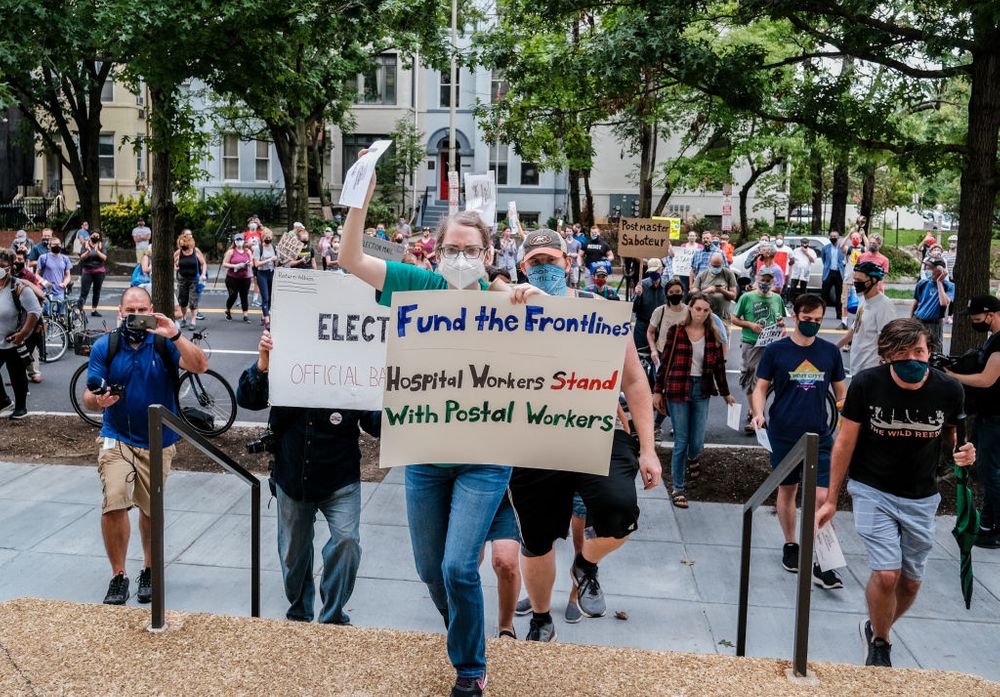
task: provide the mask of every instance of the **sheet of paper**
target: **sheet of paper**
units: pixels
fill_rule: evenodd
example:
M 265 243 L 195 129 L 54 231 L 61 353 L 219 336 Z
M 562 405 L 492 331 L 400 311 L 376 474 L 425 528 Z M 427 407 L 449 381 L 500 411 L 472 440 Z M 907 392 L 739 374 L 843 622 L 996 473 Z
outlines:
M 492 229 L 496 224 L 496 172 L 491 170 L 483 174 L 465 173 L 466 210 L 474 210 L 479 213 L 481 218 L 488 228 Z
M 769 439 L 766 429 L 762 428 L 756 428 L 755 432 L 758 443 L 769 452 L 772 452 L 772 448 Z
M 738 402 L 729 406 L 727 410 L 727 424 L 730 428 L 738 431 L 741 430 L 741 418 L 743 405 Z
M 364 206 L 365 200 L 377 161 L 381 157 L 391 144 L 393 140 L 379 140 L 369 145 L 367 153 L 351 166 L 346 175 L 339 203 L 353 208 L 360 208 Z
M 765 347 L 781 339 L 785 333 L 785 328 L 776 324 L 764 325 L 763 331 L 759 335 L 755 347 Z
M 832 523 L 828 523 L 818 530 L 815 537 L 815 550 L 817 561 L 822 571 L 845 567 L 847 564 L 834 529 Z

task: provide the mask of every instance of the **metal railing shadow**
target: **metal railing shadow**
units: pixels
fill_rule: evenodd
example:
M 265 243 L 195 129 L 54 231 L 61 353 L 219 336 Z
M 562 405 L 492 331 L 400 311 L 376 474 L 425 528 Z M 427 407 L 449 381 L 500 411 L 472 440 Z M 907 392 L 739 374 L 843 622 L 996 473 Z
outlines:
M 743 511 L 737 641 L 736 655 L 746 656 L 747 619 L 749 600 L 749 582 L 753 513 L 793 470 L 803 463 L 801 519 L 799 537 L 799 555 L 792 662 L 794 674 L 799 677 L 807 677 L 807 663 L 813 556 L 816 487 L 819 435 L 807 432 L 797 442 L 781 462 L 744 505 Z
M 250 485 L 251 492 L 251 616 L 260 617 L 260 480 L 211 443 L 182 419 L 163 406 L 159 404 L 148 407 L 148 421 L 150 452 L 150 500 L 152 576 L 152 615 L 150 631 L 158 631 L 165 628 L 165 595 L 164 532 L 163 466 L 162 429 L 166 425 L 211 460 Z

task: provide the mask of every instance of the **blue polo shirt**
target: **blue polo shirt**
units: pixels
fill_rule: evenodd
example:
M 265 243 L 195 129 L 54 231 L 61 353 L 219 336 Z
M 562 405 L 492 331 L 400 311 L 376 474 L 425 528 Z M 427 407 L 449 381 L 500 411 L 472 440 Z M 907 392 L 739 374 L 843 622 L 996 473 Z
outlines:
M 106 362 L 109 344 L 109 335 L 102 336 L 92 347 L 88 370 L 88 381 L 93 378 L 104 379 L 110 384 L 125 385 L 125 393 L 115 405 L 104 410 L 101 436 L 118 440 L 135 447 L 143 449 L 149 449 L 149 438 L 147 408 L 153 404 L 161 404 L 177 413 L 174 391 L 174 383 L 169 374 L 175 368 L 164 365 L 154 346 L 154 334 L 147 334 L 146 339 L 138 348 L 134 348 L 122 338 L 117 352 L 112 360 L 109 377 Z M 170 429 L 164 428 L 162 441 L 163 447 L 168 447 L 179 440 L 179 436 Z M 179 365 L 180 353 L 174 344 L 168 341 L 167 346 L 175 366 Z

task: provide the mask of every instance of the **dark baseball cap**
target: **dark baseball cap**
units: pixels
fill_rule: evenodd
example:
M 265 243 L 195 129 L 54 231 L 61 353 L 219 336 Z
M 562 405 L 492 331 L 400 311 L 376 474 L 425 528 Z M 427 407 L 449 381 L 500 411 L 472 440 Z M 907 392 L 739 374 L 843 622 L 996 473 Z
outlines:
M 938 256 L 929 256 L 924 259 L 923 264 L 925 266 L 936 266 L 947 270 L 947 263 L 942 257 Z
M 593 274 L 596 278 L 596 276 L 601 276 L 608 277 L 608 272 L 604 266 L 599 266 L 594 270 Z
M 874 279 L 884 279 L 884 270 L 882 266 L 872 261 L 865 261 L 859 263 L 854 266 L 854 271 L 862 273 Z
M 524 252 L 523 257 L 524 262 L 536 255 L 543 254 L 560 257 L 564 257 L 566 252 L 566 246 L 564 238 L 552 229 L 542 228 L 528 233 L 522 247 Z
M 966 309 L 959 313 L 963 315 L 983 314 L 989 312 L 1000 312 L 1000 298 L 987 294 L 972 296 L 968 302 Z

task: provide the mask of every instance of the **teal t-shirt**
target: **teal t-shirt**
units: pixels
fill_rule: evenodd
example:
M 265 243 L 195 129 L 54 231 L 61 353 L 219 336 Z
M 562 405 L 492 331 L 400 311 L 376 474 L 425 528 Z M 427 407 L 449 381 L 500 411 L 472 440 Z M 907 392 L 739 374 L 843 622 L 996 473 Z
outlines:
M 376 291 L 376 301 L 383 306 L 390 307 L 393 293 L 397 292 L 427 290 L 441 290 L 449 288 L 448 283 L 441 274 L 411 265 L 393 261 L 386 261 L 386 275 L 382 291 Z M 480 278 L 479 284 L 482 291 L 488 289 L 488 284 Z

